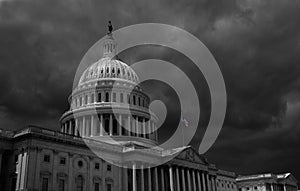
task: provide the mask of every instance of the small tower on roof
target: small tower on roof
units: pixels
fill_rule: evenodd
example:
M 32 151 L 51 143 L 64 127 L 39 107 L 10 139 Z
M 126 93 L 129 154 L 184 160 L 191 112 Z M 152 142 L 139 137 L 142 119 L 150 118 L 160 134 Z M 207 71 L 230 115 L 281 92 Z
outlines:
M 117 44 L 114 38 L 113 37 L 112 30 L 113 32 L 113 27 L 111 21 L 109 21 L 108 24 L 108 31 L 106 39 L 104 40 L 103 47 L 103 57 L 115 58 L 114 57 L 116 56 L 117 50 Z

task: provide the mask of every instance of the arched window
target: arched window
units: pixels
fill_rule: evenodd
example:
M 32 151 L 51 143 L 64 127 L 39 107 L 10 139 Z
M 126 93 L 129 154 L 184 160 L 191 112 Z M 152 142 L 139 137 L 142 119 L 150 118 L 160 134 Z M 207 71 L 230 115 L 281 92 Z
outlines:
M 141 106 L 141 100 L 139 96 L 138 99 L 138 105 Z
M 98 102 L 101 102 L 102 101 L 101 97 L 101 93 L 98 93 Z
M 83 191 L 83 181 L 84 181 L 82 176 L 80 174 L 77 178 L 76 182 L 75 180 L 76 184 L 76 190 L 79 191 Z

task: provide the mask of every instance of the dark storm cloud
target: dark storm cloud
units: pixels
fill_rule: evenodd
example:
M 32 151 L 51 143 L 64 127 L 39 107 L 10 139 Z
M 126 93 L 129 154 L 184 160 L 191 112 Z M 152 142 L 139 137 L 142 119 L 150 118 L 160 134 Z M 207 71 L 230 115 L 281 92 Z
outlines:
M 87 49 L 106 33 L 106 21 L 112 20 L 116 29 L 127 25 L 145 22 L 161 22 L 174 25 L 186 29 L 202 40 L 214 55 L 223 73 L 228 92 L 228 107 L 224 127 L 217 142 L 207 155 L 210 159 L 221 167 L 235 170 L 242 173 L 251 173 L 257 171 L 293 171 L 300 180 L 299 153 L 299 126 L 300 48 L 300 2 L 296 0 L 262 1 L 258 0 L 226 1 L 209 0 L 191 1 L 150 1 L 142 0 L 134 1 L 62 0 L 0 0 L 0 125 L 4 128 L 18 128 L 25 123 L 36 123 L 55 128 L 59 127 L 57 121 L 61 114 L 68 108 L 67 99 L 71 91 L 76 68 Z M 182 56 L 172 55 L 166 56 L 178 62 L 185 61 Z M 195 146 L 201 141 L 202 133 L 198 133 L 192 142 Z M 209 116 L 209 108 L 204 107 L 204 114 L 206 121 Z M 193 71 L 187 68 L 187 72 L 194 78 Z M 205 82 L 199 80 L 200 90 Z M 168 91 L 161 90 L 164 94 L 168 98 Z M 207 99 L 206 94 L 202 99 Z

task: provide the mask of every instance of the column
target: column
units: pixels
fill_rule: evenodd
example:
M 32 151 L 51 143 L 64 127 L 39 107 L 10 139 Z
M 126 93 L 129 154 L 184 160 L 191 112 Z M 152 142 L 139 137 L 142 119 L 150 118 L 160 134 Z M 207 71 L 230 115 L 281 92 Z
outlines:
M 140 117 L 136 116 L 135 123 L 135 131 L 137 138 L 139 135 L 139 123 L 138 118 Z
M 112 114 L 110 114 L 109 123 L 109 136 L 112 136 L 112 130 L 113 126 L 112 128 L 113 123 Z
M 148 171 L 148 184 L 149 190 L 147 191 L 152 191 L 152 187 L 151 176 L 151 167 L 149 164 Z
M 174 186 L 173 177 L 173 173 L 172 166 L 169 166 L 169 171 L 170 183 L 170 187 L 171 191 L 174 191 Z
M 86 116 L 83 116 L 83 120 L 82 129 L 81 136 L 84 137 L 85 135 L 85 124 L 86 126 L 85 122 L 86 124 L 85 117 Z
M 287 191 L 286 184 L 284 184 L 283 187 L 284 191 Z M 0 164 L 1 164 L 1 163 L 0 162 Z
M 272 182 L 271 185 L 271 191 L 274 191 L 274 188 Z
M 145 191 L 145 187 L 144 178 L 144 167 L 142 163 L 141 168 L 141 191 Z
M 180 191 L 180 186 L 179 173 L 179 169 L 177 165 L 176 168 L 176 181 L 177 187 L 177 191 Z
M 126 187 L 122 190 L 127 191 L 128 191 L 128 171 L 127 166 L 125 166 L 123 167 L 124 181 L 124 187 Z
M 149 118 L 148 123 L 148 129 L 147 134 L 148 138 L 150 138 L 151 128 L 151 123 Z
M 206 187 L 205 174 L 205 172 L 202 172 L 202 179 L 203 187 L 203 191 L 207 191 L 208 189 Z
M 118 118 L 119 123 L 118 121 L 119 132 L 119 136 L 122 136 L 122 116 L 123 115 L 119 114 L 119 120 Z
M 196 171 L 198 183 L 198 191 L 202 191 L 201 184 L 201 175 L 199 171 Z
M 91 134 L 91 137 L 95 135 L 94 131 L 95 133 L 94 128 L 94 115 L 92 115 L 91 118 L 91 132 L 90 130 Z
M 165 187 L 164 176 L 164 171 L 163 167 L 160 168 L 161 170 L 160 169 L 161 173 L 161 182 L 162 184 L 161 183 L 162 189 L 162 191 L 165 191 Z
M 142 127 L 143 125 L 142 132 L 142 137 L 144 137 L 145 139 L 146 135 L 146 122 L 144 116 L 143 118 Z
M 188 183 L 188 190 L 191 191 L 192 190 L 191 179 L 190 169 L 187 169 L 187 173 Z
M 69 133 L 71 136 L 72 132 L 72 118 L 69 122 Z
M 155 134 L 154 129 L 155 131 L 155 126 L 153 125 L 155 125 L 153 121 L 152 123 L 152 140 L 155 140 Z
M 128 116 L 127 122 L 127 126 L 128 136 L 132 135 L 131 134 L 131 127 L 130 114 Z
M 206 174 L 207 186 L 207 190 L 210 191 L 211 191 L 211 185 L 209 177 L 209 174 Z
M 137 191 L 137 186 L 136 177 L 137 179 L 136 174 L 136 165 L 137 164 L 133 163 L 132 168 L 132 172 L 133 174 L 132 179 L 133 183 L 132 188 L 133 186 L 133 191 Z
M 184 168 L 182 168 L 182 183 L 183 191 L 186 191 L 185 178 Z
M 154 173 L 155 181 L 155 191 L 160 191 L 158 185 L 159 185 L 158 178 L 158 172 L 157 171 L 158 167 L 154 167 L 154 171 L 155 175 Z
M 74 135 L 77 136 L 78 136 L 78 119 L 76 117 L 75 122 L 75 130 Z
M 100 129 L 100 136 L 103 136 L 103 116 L 104 115 L 100 114 L 100 123 L 99 121 Z
M 193 186 L 194 191 L 197 190 L 196 185 L 195 171 L 193 168 L 192 172 Z

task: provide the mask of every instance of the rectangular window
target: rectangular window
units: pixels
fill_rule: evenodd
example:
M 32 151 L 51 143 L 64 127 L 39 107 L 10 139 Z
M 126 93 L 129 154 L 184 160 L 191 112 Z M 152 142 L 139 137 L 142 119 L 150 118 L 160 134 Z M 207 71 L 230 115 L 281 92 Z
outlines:
M 50 155 L 44 155 L 44 162 L 50 162 Z
M 65 189 L 65 183 L 64 179 L 59 179 L 58 191 L 64 191 Z
M 94 188 L 95 186 L 94 191 L 100 191 L 100 185 L 97 181 L 94 186 Z
M 123 93 L 120 93 L 120 102 L 123 103 Z
M 107 191 L 111 191 L 112 190 L 111 186 L 112 188 L 111 184 L 107 184 Z
M 130 97 L 128 93 L 127 95 L 127 101 L 129 105 L 130 103 Z
M 111 165 L 107 165 L 107 171 L 111 171 Z
M 88 96 L 86 94 L 85 99 L 85 104 L 88 104 Z
M 66 158 L 62 157 L 60 159 L 60 163 L 61 165 L 65 165 L 66 163 Z
M 94 94 L 91 94 L 91 103 L 92 103 L 96 102 L 94 100 Z
M 43 178 L 42 181 L 42 191 L 48 191 L 48 178 Z
M 109 93 L 107 91 L 105 94 L 105 102 L 109 102 Z
M 98 169 L 100 168 L 100 164 L 99 163 L 95 163 L 95 169 L 99 170 Z
M 113 102 L 116 102 L 116 93 L 113 93 Z

